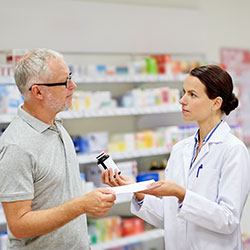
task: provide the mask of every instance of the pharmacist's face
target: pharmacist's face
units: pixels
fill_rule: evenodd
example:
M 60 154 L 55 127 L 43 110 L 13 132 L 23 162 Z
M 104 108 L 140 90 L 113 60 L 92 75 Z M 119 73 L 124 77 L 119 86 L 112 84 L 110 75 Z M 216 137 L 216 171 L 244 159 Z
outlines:
M 45 87 L 45 104 L 47 108 L 56 113 L 69 108 L 72 104 L 72 99 L 73 91 L 76 87 L 76 84 L 71 80 L 70 79 L 68 89 L 64 86 Z M 65 82 L 69 76 L 69 70 L 67 65 L 64 60 L 60 59 L 58 60 L 52 60 L 49 62 L 49 66 L 52 73 L 53 72 L 52 76 L 49 81 L 49 82 L 54 83 L 61 82 Z
M 183 95 L 180 100 L 180 104 L 182 105 L 182 110 L 183 118 L 187 121 L 192 121 L 203 122 L 209 119 L 214 113 L 213 109 L 214 101 L 214 100 L 209 99 L 206 93 L 206 88 L 204 84 L 196 77 L 189 75 L 188 75 L 184 81 L 183 90 Z

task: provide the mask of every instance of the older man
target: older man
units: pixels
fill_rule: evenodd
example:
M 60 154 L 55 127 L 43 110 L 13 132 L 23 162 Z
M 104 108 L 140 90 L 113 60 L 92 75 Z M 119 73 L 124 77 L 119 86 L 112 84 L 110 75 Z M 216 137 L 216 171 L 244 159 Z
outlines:
M 71 250 L 76 249 L 83 250 L 89 248 L 86 220 L 86 213 L 96 216 L 104 216 L 114 204 L 115 196 L 113 192 L 108 189 L 97 189 L 87 194 L 83 195 L 78 163 L 71 138 L 63 127 L 61 122 L 55 118 L 57 113 L 70 107 L 72 102 L 72 95 L 76 85 L 71 78 L 71 74 L 62 55 L 54 51 L 45 49 L 32 50 L 20 60 L 15 71 L 15 80 L 18 88 L 24 97 L 24 105 L 18 109 L 17 115 L 0 138 L 0 199 L 7 219 L 9 243 L 9 249 L 41 250 L 50 249 Z

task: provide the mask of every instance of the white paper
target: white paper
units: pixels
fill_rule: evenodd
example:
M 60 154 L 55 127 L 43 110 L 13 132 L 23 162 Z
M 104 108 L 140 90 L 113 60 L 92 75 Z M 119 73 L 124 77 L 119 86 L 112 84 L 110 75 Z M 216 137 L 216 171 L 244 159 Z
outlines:
M 126 185 L 115 187 L 110 187 L 110 189 L 111 189 L 117 194 L 131 193 L 140 191 L 148 189 L 147 186 L 148 185 L 154 182 L 155 182 L 152 178 L 151 180 L 139 182 L 132 184 Z

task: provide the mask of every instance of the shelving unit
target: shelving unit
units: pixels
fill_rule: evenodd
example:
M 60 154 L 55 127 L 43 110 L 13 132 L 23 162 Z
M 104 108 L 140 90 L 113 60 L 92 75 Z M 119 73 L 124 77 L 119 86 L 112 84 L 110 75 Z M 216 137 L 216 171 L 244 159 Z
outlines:
M 59 114 L 58 117 L 64 119 L 86 118 L 95 117 L 100 117 L 121 116 L 141 115 L 152 114 L 169 113 L 176 112 L 180 112 L 181 110 L 180 105 L 178 104 L 171 104 L 167 105 L 163 105 L 147 107 L 124 108 L 119 107 L 117 108 L 103 108 L 98 110 L 94 109 L 86 110 L 81 112 L 79 111 L 64 111 Z
M 151 148 L 147 149 L 137 150 L 125 152 L 118 152 L 110 153 L 112 157 L 113 160 L 121 160 L 135 158 L 146 157 L 150 156 L 159 155 L 169 154 L 171 150 L 171 148 L 170 146 L 168 147 Z M 92 154 L 88 155 L 78 154 L 78 159 L 80 164 L 96 163 L 96 154 Z
M 146 242 L 146 241 L 160 238 L 164 236 L 164 230 L 160 229 L 154 229 L 154 230 L 143 232 L 145 233 L 138 234 L 131 236 L 126 237 L 112 241 L 108 242 L 101 243 L 94 245 L 91 246 L 91 249 L 94 250 L 104 250 L 110 248 L 119 246 L 126 245 L 138 242 Z

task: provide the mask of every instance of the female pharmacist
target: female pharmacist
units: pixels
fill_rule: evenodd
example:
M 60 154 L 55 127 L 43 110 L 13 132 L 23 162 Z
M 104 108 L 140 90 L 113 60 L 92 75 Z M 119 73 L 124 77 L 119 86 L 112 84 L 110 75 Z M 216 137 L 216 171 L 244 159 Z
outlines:
M 199 128 L 195 135 L 179 142 L 173 147 L 165 173 L 165 181 L 161 181 L 151 184 L 154 188 L 135 194 L 131 204 L 131 212 L 157 227 L 164 228 L 165 232 L 165 249 L 171 250 L 241 250 L 242 246 L 240 226 L 241 215 L 250 189 L 250 163 L 249 154 L 245 146 L 240 140 L 230 133 L 230 127 L 222 118 L 223 114 L 227 115 L 238 106 L 238 100 L 232 92 L 233 88 L 232 80 L 229 74 L 218 66 L 210 65 L 198 67 L 192 70 L 184 81 L 183 94 L 180 100 L 183 116 L 186 121 L 197 121 Z M 116 178 L 114 178 L 111 170 L 106 170 L 102 176 L 103 182 L 112 186 L 129 184 L 133 181 L 126 176 L 116 174 Z

